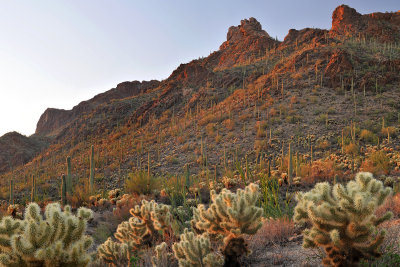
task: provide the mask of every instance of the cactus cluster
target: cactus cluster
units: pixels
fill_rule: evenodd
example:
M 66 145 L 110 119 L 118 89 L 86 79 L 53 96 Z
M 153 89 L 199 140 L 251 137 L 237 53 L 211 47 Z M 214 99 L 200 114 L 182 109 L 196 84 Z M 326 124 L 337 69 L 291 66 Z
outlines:
M 86 266 L 90 263 L 91 258 L 87 251 L 93 243 L 92 238 L 84 234 L 87 226 L 87 221 L 92 217 L 92 213 L 89 209 L 83 208 L 78 209 L 77 216 L 73 215 L 70 206 L 65 206 L 63 211 L 58 203 L 53 203 L 46 206 L 44 220 L 40 212 L 40 207 L 35 203 L 30 203 L 26 208 L 23 220 L 14 219 L 9 216 L 3 217 L 0 222 L 0 231 L 1 239 L 0 248 L 1 252 L 0 257 L 0 264 L 3 266 L 42 266 L 46 267 L 55 266 Z
M 173 249 L 175 256 L 178 260 L 180 267 L 192 267 L 196 266 L 213 267 L 222 267 L 224 262 L 221 256 L 217 254 L 212 251 L 211 243 L 209 237 L 207 233 L 203 233 L 202 235 L 196 235 L 192 232 L 189 232 L 186 228 L 180 238 L 181 241 L 173 245 Z
M 122 197 L 122 193 L 120 189 L 113 189 L 108 192 L 108 198 L 112 204 L 116 204 L 121 198 Z
M 200 205 L 192 211 L 194 215 L 191 223 L 193 229 L 198 232 L 206 232 L 211 235 L 215 236 L 220 234 L 224 236 L 224 246 L 223 253 L 225 257 L 225 264 L 236 264 L 241 256 L 249 253 L 247 246 L 243 238 L 243 234 L 255 234 L 262 225 L 262 220 L 263 208 L 257 207 L 257 203 L 260 193 L 258 185 L 252 183 L 243 190 L 239 188 L 235 194 L 224 188 L 219 195 L 215 191 L 211 191 L 211 197 L 212 203 L 207 210 L 204 205 Z
M 171 225 L 171 218 L 172 218 L 169 205 L 157 204 L 154 200 L 150 201 L 143 200 L 141 206 L 137 205 L 130 212 L 132 216 L 129 220 L 121 223 L 118 227 L 114 237 L 121 243 L 118 244 L 110 239 L 98 247 L 99 256 L 105 260 L 121 257 L 120 250 L 126 249 L 126 253 L 122 254 L 130 259 L 131 253 L 143 246 L 148 246 L 153 244 L 160 236 L 160 232 L 167 236 Z
M 337 183 L 333 188 L 329 183 L 319 183 L 315 185 L 314 189 L 306 193 L 299 193 L 297 196 L 298 203 L 295 209 L 294 221 L 298 223 L 308 223 L 312 225 L 310 229 L 304 230 L 303 246 L 306 248 L 313 247 L 323 247 L 326 255 L 322 263 L 327 266 L 355 266 L 361 258 L 372 258 L 380 256 L 379 248 L 384 239 L 385 231 L 381 230 L 377 228 L 381 223 L 391 218 L 392 213 L 388 212 L 380 218 L 375 215 L 376 208 L 382 204 L 391 192 L 391 189 L 383 186 L 382 182 L 374 179 L 371 173 L 357 173 L 355 181 L 348 182 L 346 186 Z

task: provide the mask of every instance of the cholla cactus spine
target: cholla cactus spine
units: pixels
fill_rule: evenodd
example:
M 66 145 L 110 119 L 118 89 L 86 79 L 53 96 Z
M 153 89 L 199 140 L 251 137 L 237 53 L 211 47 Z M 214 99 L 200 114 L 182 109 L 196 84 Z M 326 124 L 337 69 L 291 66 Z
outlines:
M 377 207 L 383 204 L 384 201 L 391 192 L 390 188 L 384 188 L 382 182 L 374 179 L 371 173 L 357 173 L 355 181 L 349 181 L 345 187 L 340 184 L 336 184 L 333 188 L 327 183 L 319 183 L 310 191 L 306 193 L 299 193 L 297 196 L 298 203 L 295 209 L 294 221 L 298 223 L 310 222 L 312 227 L 304 231 L 303 246 L 307 248 L 320 246 L 324 248 L 326 253 L 323 263 L 328 266 L 351 266 L 362 258 L 378 257 L 381 254 L 377 251 L 383 240 L 385 235 L 385 231 L 378 231 L 377 226 L 391 217 L 390 211 L 378 219 L 374 213 Z
M 183 233 L 180 237 L 181 241 L 173 245 L 173 251 L 175 256 L 178 260 L 180 267 L 216 267 L 223 266 L 223 260 L 221 256 L 213 252 L 212 251 L 211 245 L 209 237 L 207 233 L 203 233 L 202 235 L 196 235 L 192 232 L 190 232 L 186 228 Z

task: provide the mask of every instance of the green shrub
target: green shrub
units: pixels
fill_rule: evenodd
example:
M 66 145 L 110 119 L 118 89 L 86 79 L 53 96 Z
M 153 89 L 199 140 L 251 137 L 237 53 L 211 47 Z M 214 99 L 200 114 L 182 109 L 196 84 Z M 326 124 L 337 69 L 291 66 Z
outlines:
M 137 195 L 146 194 L 151 194 L 154 190 L 158 188 L 158 183 L 156 178 L 152 175 L 149 176 L 147 172 L 143 171 L 134 171 L 136 172 L 129 173 L 128 178 L 125 182 L 124 187 L 125 192 L 131 194 L 139 194 Z

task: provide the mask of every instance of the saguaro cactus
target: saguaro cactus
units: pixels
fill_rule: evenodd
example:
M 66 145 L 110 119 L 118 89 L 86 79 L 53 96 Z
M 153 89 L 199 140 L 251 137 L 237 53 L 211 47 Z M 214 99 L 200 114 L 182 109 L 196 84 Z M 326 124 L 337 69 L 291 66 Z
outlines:
M 62 175 L 61 193 L 61 203 L 64 205 L 66 205 L 67 201 L 66 193 L 67 189 L 67 180 L 65 175 Z
M 66 189 L 68 193 L 72 193 L 72 181 L 71 164 L 71 158 L 68 156 L 66 159 L 67 166 L 67 170 L 66 185 Z
M 289 141 L 288 155 L 289 153 L 288 158 L 288 183 L 291 184 L 292 184 L 293 167 L 292 158 L 291 144 Z
M 95 170 L 94 159 L 94 147 L 92 144 L 91 148 L 90 161 L 90 192 L 93 193 L 94 191 L 94 174 Z
M 382 182 L 374 179 L 371 173 L 357 173 L 355 181 L 349 181 L 345 187 L 338 183 L 332 188 L 329 183 L 319 183 L 310 191 L 306 193 L 299 193 L 297 196 L 298 203 L 295 209 L 294 221 L 298 223 L 310 223 L 312 227 L 303 231 L 303 245 L 305 248 L 312 247 L 323 247 L 326 255 L 322 262 L 326 266 L 356 266 L 357 262 L 362 258 L 371 258 L 380 256 L 379 248 L 384 239 L 385 231 L 376 229 L 378 225 L 391 218 L 392 214 L 389 212 L 381 217 L 376 217 L 375 212 L 376 208 L 382 204 L 391 192 L 389 187 L 384 188 Z
M 34 202 L 36 197 L 36 180 L 34 175 L 32 175 L 32 182 L 31 197 L 31 202 Z
M 8 204 L 13 205 L 14 205 L 14 193 L 13 195 L 14 187 L 14 181 L 12 178 L 10 181 L 10 203 Z

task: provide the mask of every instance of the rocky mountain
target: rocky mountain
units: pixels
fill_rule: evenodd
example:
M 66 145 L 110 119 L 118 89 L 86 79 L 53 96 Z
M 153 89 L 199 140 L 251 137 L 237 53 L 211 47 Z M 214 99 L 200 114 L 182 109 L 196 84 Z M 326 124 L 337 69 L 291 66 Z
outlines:
M 10 132 L 0 137 L 0 173 L 7 171 L 11 169 L 20 165 L 28 163 L 31 159 L 45 148 L 47 147 L 47 141 L 45 138 L 41 138 L 37 136 L 27 137 L 16 132 Z
M 193 172 L 220 173 L 226 164 L 231 164 L 241 156 L 256 161 L 260 154 L 279 155 L 284 144 L 296 140 L 299 151 L 307 151 L 306 142 L 314 142 L 315 156 L 323 154 L 322 142 L 329 142 L 329 149 L 338 149 L 337 136 L 341 130 L 354 122 L 361 127 L 378 130 L 383 116 L 386 124 L 396 123 L 400 111 L 399 98 L 400 45 L 399 12 L 362 14 L 343 4 L 333 11 L 331 29 L 291 29 L 282 42 L 271 38 L 255 18 L 243 19 L 240 24 L 229 28 L 226 40 L 219 49 L 208 56 L 180 65 L 165 81 L 123 82 L 113 89 L 81 103 L 71 110 L 47 109 L 39 119 L 35 136 L 47 137 L 49 147 L 41 152 L 26 154 L 20 163 L 31 162 L 15 171 L 26 177 L 29 172 L 42 172 L 49 185 L 55 185 L 58 177 L 65 167 L 65 157 L 71 155 L 76 177 L 87 177 L 88 148 L 94 144 L 96 151 L 96 168 L 99 178 L 106 185 L 121 185 L 125 176 L 134 169 L 142 169 L 147 165 L 155 173 L 181 173 L 184 165 L 189 164 Z M 17 150 L 6 147 L 1 152 L 10 159 Z M 0 162 L 4 171 L 7 161 Z M 4 173 L 2 177 L 8 177 L 10 173 Z
M 80 103 L 71 110 L 67 110 L 48 108 L 41 116 L 37 124 L 36 133 L 37 135 L 46 136 L 54 136 L 72 121 L 85 113 L 87 113 L 99 106 L 108 103 L 113 100 L 117 100 L 142 94 L 158 86 L 159 82 L 155 80 L 152 81 L 144 82 L 135 81 L 131 82 L 123 82 L 117 85 L 117 87 L 103 93 L 97 95 L 91 99 Z

